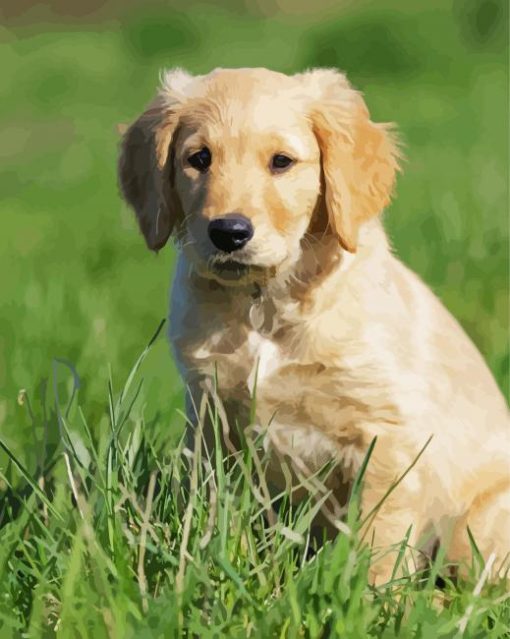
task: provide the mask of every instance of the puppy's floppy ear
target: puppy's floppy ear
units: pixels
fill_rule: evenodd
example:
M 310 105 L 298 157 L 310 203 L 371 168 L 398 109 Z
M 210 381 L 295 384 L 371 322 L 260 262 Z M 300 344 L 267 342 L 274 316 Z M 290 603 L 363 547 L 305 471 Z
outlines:
M 300 76 L 308 86 L 312 96 L 311 121 L 321 151 L 325 184 L 325 199 L 330 225 L 342 246 L 351 253 L 356 251 L 359 227 L 363 222 L 376 215 L 389 203 L 394 186 L 400 153 L 390 125 L 371 122 L 367 108 L 360 94 L 353 90 L 343 74 L 331 69 L 317 69 L 305 73 Z
M 144 113 L 127 129 L 122 141 L 118 168 L 119 182 L 122 195 L 131 207 L 135 210 L 140 227 L 149 248 L 156 251 L 163 247 L 169 237 L 177 217 L 175 197 L 171 185 L 171 143 L 178 124 L 179 109 L 186 100 L 186 89 L 193 82 L 193 77 L 182 71 L 177 69 L 163 74 L 162 84 L 157 97 Z

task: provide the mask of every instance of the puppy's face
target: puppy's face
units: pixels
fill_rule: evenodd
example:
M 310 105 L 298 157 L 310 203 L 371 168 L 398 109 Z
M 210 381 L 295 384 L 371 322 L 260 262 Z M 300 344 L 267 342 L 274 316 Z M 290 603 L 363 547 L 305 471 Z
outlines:
M 172 230 L 198 273 L 227 284 L 245 283 L 251 280 L 265 280 L 299 261 L 303 241 L 316 211 L 325 210 L 324 230 L 334 234 L 345 249 L 355 251 L 358 225 L 381 209 L 389 197 L 396 167 L 395 149 L 385 129 L 370 122 L 363 101 L 339 73 L 321 70 L 296 76 L 287 76 L 262 69 L 217 70 L 207 76 L 194 78 L 179 71 L 168 74 L 157 99 L 129 130 L 124 140 L 120 166 L 121 186 L 125 197 L 137 212 L 141 228 L 151 249 L 161 248 Z
M 200 273 L 227 282 L 243 282 L 249 279 L 263 278 L 295 262 L 299 257 L 301 239 L 305 235 L 319 197 L 321 168 L 319 144 L 301 108 L 284 89 L 271 94 L 259 86 L 246 82 L 244 87 L 240 87 L 236 99 L 223 99 L 223 88 L 215 84 L 216 93 L 190 105 L 182 114 L 176 138 L 173 170 L 174 188 L 182 209 L 183 218 L 179 235 L 183 247 Z

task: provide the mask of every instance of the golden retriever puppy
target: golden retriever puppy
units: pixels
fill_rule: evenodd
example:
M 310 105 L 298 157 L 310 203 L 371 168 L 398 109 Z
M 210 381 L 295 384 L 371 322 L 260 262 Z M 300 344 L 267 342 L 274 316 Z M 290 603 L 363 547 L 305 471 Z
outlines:
M 391 198 L 400 155 L 390 126 L 373 123 L 361 95 L 336 70 L 318 69 L 291 76 L 262 69 L 220 69 L 196 78 L 179 69 L 165 73 L 155 100 L 124 134 L 119 167 L 122 195 L 134 209 L 149 249 L 160 250 L 173 232 L 181 250 L 170 304 L 170 336 L 184 380 L 195 396 L 211 377 L 217 375 L 217 389 L 233 422 L 249 405 L 256 384 L 256 419 L 276 460 L 282 452 L 313 474 L 328 461 L 336 462 L 341 485 L 352 481 L 374 437 L 378 437 L 365 477 L 361 511 L 370 516 L 364 532 L 375 548 L 385 549 L 401 541 L 410 528 L 409 546 L 418 546 L 426 534 L 433 534 L 446 545 L 452 561 L 470 560 L 468 525 L 484 557 L 502 569 L 510 546 L 509 418 L 506 403 L 484 361 L 461 327 L 416 275 L 392 254 L 378 216 Z M 391 577 L 396 554 L 388 553 L 372 564 L 371 580 L 380 584 Z M 380 506 L 383 496 L 408 469 L 403 479 Z

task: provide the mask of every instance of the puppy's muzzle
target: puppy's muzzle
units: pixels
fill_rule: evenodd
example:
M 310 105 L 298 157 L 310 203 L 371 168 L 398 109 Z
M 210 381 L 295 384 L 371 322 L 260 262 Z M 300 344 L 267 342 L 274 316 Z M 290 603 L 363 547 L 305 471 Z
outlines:
M 208 226 L 208 233 L 211 240 L 215 247 L 226 253 L 231 253 L 244 247 L 253 236 L 254 231 L 250 220 L 241 215 L 234 214 L 211 220 Z

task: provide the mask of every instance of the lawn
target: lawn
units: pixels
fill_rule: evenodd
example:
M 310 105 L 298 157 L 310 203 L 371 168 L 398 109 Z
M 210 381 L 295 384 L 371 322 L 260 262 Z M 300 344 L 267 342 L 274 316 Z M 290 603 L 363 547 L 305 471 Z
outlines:
M 1 29 L 0 144 L 0 548 L 0 637 L 168 637 L 184 635 L 206 637 L 503 637 L 510 629 L 510 615 L 503 584 L 487 585 L 475 552 L 471 579 L 455 585 L 447 579 L 443 593 L 434 588 L 435 571 L 445 573 L 439 557 L 430 575 L 411 576 L 375 591 L 366 585 L 367 552 L 356 539 L 356 499 L 349 514 L 350 533 L 316 551 L 307 533 L 314 500 L 295 512 L 283 502 L 275 522 L 264 490 L 256 445 L 226 473 L 219 459 L 186 461 L 180 454 L 183 391 L 162 330 L 147 352 L 143 351 L 167 313 L 167 292 L 176 252 L 170 247 L 156 256 L 147 251 L 130 212 L 120 201 L 116 182 L 117 124 L 131 121 L 151 98 L 162 67 L 181 66 L 198 73 L 216 66 L 266 66 L 291 73 L 313 65 L 341 67 L 365 96 L 375 120 L 397 122 L 408 156 L 385 222 L 396 252 L 433 288 L 479 346 L 507 397 L 509 380 L 508 307 L 507 5 L 499 0 L 363 2 L 309 12 L 271 15 L 269 1 L 242 10 L 234 3 L 221 7 L 189 3 L 185 11 L 135 3 L 76 19 L 11 18 Z M 183 474 L 191 480 L 191 497 L 181 491 Z

